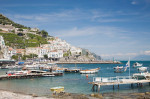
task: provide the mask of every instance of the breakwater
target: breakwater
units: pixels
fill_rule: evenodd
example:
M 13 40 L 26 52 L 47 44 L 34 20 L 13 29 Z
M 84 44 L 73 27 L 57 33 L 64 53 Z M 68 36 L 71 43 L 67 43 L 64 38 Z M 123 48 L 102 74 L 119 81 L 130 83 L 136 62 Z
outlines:
M 117 61 L 58 61 L 54 63 L 61 64 L 123 64 L 121 62 Z M 42 64 L 48 63 L 50 62 L 39 62 Z

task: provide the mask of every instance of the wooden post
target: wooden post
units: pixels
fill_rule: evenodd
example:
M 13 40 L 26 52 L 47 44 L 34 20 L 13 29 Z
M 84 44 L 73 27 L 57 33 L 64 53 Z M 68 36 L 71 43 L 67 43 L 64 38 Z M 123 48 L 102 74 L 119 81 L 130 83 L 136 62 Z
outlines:
M 138 82 L 137 84 L 137 88 L 139 86 Z
M 113 86 L 113 91 L 114 89 L 114 84 Z
M 118 85 L 118 90 L 119 88 L 119 83 Z
M 95 91 L 95 83 L 92 88 L 92 91 Z
M 131 87 L 133 88 L 133 83 L 131 83 Z

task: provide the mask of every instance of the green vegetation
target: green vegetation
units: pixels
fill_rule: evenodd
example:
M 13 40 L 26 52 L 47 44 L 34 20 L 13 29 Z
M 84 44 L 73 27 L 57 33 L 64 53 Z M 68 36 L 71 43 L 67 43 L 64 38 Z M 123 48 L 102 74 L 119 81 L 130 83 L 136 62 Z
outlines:
M 44 38 L 38 35 L 31 34 L 29 33 L 24 36 L 18 36 L 17 34 L 11 33 L 0 33 L 0 36 L 1 34 L 4 38 L 5 42 L 6 45 L 14 48 L 23 49 L 26 47 L 37 47 L 41 45 L 39 44 L 47 44 L 47 40 Z M 26 39 L 27 38 L 29 39 Z
M 18 24 L 9 19 L 1 14 L 0 15 L 0 24 L 6 25 L 10 25 L 13 24 L 11 25 L 17 28 L 27 29 L 28 28 L 28 29 L 30 28 L 23 25 L 19 24 Z
M 45 59 L 48 59 L 48 55 L 46 53 L 44 56 Z
M 35 54 L 25 55 L 23 55 L 23 56 L 19 54 L 15 55 L 14 54 L 11 58 L 18 61 L 19 57 L 22 61 L 23 60 L 35 58 L 37 58 L 39 56 Z
M 44 30 L 39 31 L 37 34 L 42 35 L 42 37 L 47 37 L 48 36 L 48 32 Z

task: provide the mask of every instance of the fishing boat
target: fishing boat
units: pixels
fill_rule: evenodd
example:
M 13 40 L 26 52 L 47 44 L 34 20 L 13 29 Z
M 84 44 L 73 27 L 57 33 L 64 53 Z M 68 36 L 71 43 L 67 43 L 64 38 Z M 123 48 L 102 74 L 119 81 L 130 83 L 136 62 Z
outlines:
M 81 70 L 79 69 L 73 68 L 75 69 L 65 69 L 64 72 L 69 73 L 77 73 Z
M 133 67 L 140 67 L 144 64 L 141 64 L 137 62 L 133 64 Z
M 64 87 L 60 86 L 58 87 L 54 87 L 50 89 L 51 91 L 59 93 L 59 92 L 63 92 L 64 91 Z
M 75 67 L 71 68 L 66 68 L 64 71 L 64 72 L 69 73 L 77 73 L 82 69 L 77 68 L 77 65 L 75 63 Z
M 94 68 L 96 69 L 92 69 L 80 70 L 81 75 L 82 74 L 89 74 L 96 73 L 101 69 L 99 68 Z
M 141 72 L 146 72 L 148 68 L 149 67 L 141 67 L 137 69 Z

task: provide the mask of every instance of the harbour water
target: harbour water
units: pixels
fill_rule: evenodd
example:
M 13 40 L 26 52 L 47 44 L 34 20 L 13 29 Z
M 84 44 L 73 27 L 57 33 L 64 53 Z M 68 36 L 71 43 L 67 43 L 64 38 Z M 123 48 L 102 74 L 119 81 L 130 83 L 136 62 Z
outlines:
M 64 86 L 65 90 L 65 92 L 74 93 L 78 93 L 89 94 L 93 93 L 91 89 L 92 87 L 93 86 L 87 83 L 93 81 L 93 77 L 106 77 L 125 76 L 129 76 L 129 67 L 126 72 L 120 73 L 114 73 L 114 71 L 113 67 L 125 65 L 127 61 L 122 61 L 122 64 L 76 64 L 77 69 L 78 68 L 87 69 L 97 68 L 99 67 L 101 68 L 99 72 L 96 74 L 88 74 L 88 78 L 86 78 L 86 74 L 74 73 L 64 73 L 64 75 L 63 76 L 51 77 L 46 77 L 27 79 L 21 79 L 5 80 L 1 80 L 0 83 L 0 89 L 23 93 L 28 94 L 35 94 L 39 96 L 49 96 L 53 93 L 50 90 L 50 88 L 60 86 Z M 120 86 L 119 90 L 116 85 L 114 91 L 112 86 L 102 86 L 100 90 L 100 93 L 125 93 L 144 92 L 150 92 L 150 87 L 148 83 L 144 84 L 143 83 L 143 87 L 137 87 L 135 84 L 133 88 L 129 87 L 132 85 L 120 85 Z M 135 61 L 131 61 L 131 65 L 130 70 L 131 75 L 134 73 L 138 73 L 138 71 L 137 69 L 132 67 L 133 63 L 135 63 Z M 58 66 L 62 67 L 67 68 L 75 67 L 75 64 L 59 64 Z M 150 68 L 150 61 L 138 61 L 138 62 L 143 64 L 143 66 L 148 67 Z M 1 69 L 0 72 L 1 75 L 8 71 L 7 69 Z M 148 69 L 149 71 L 150 73 L 150 69 Z

